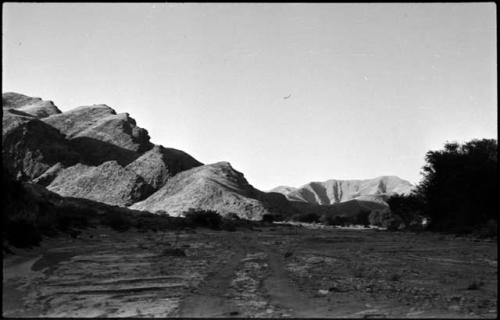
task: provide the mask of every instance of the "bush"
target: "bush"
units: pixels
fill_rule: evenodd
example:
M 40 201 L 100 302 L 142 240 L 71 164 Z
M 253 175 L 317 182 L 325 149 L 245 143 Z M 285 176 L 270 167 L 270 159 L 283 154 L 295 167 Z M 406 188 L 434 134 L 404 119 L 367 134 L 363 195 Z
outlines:
M 339 226 L 343 226 L 347 224 L 349 220 L 344 217 L 340 216 L 331 217 L 333 216 L 331 216 L 327 218 L 327 224 L 330 225 Z
M 216 230 L 221 230 L 222 218 L 217 212 L 209 210 L 197 210 L 191 209 L 184 213 L 185 221 L 187 226 L 194 227 L 204 227 Z
M 304 214 L 298 214 L 293 216 L 292 219 L 293 220 L 301 222 L 308 223 L 319 222 L 320 218 L 317 214 L 313 213 L 306 213 Z
M 234 221 L 226 219 L 224 219 L 221 225 L 221 229 L 227 231 L 232 232 L 236 231 L 236 223 Z

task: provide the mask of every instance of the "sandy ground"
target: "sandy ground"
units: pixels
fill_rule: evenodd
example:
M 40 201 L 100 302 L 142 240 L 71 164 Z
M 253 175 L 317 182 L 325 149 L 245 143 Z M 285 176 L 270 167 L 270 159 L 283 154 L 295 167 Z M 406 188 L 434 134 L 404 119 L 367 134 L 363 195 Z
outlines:
M 122 233 L 102 228 L 85 230 L 77 239 L 65 237 L 46 239 L 40 248 L 16 251 L 16 255 L 4 255 L 3 316 L 14 317 L 142 317 L 279 317 L 416 318 L 433 317 L 454 318 L 497 318 L 497 242 L 476 241 L 426 233 L 417 234 L 366 230 L 321 230 L 277 225 L 262 230 L 229 232 L 198 229 L 194 232 L 141 233 L 134 231 Z M 172 255 L 169 248 L 183 248 L 186 256 Z

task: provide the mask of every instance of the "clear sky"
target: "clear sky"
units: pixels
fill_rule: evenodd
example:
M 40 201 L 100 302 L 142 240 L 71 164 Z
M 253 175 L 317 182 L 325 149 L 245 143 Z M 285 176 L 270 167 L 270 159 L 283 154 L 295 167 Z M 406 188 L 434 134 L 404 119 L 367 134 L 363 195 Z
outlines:
M 299 186 L 312 180 L 371 178 L 382 175 L 397 175 L 414 183 L 419 181 L 425 153 L 429 150 L 440 149 L 446 141 L 465 141 L 475 138 L 497 138 L 496 8 L 494 3 L 416 4 L 68 4 L 8 3 L 3 6 L 3 92 L 13 91 L 53 101 L 63 111 L 79 106 L 104 103 L 135 118 L 138 125 L 147 129 L 154 143 L 183 150 L 205 163 L 228 161 L 256 187 L 265 190 L 280 185 Z

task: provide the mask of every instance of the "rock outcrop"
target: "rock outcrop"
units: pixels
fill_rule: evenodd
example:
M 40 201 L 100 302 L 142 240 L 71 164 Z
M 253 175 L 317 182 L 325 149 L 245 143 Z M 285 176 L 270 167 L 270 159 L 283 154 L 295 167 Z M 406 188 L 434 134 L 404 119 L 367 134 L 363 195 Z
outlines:
M 52 101 L 47 101 L 40 98 L 35 98 L 12 92 L 2 94 L 2 101 L 3 109 L 15 109 L 22 112 L 29 114 L 37 118 L 44 118 L 52 115 L 61 113 L 61 111 L 56 107 Z
M 126 113 L 116 114 L 115 110 L 105 105 L 88 106 L 81 107 L 48 117 L 43 119 L 43 121 L 61 132 L 71 143 L 74 149 L 78 151 L 82 156 L 87 164 L 97 165 L 110 160 L 115 160 L 122 165 L 127 165 L 153 146 L 149 140 L 150 138 L 146 130 L 137 126 L 135 120 Z
M 163 186 L 169 178 L 180 172 L 202 165 L 201 163 L 186 153 L 182 151 L 170 148 L 166 148 L 156 145 L 150 150 L 146 152 L 130 164 L 125 167 L 134 172 L 140 176 L 155 190 L 156 190 Z
M 56 177 L 47 187 L 47 189 L 60 195 L 66 197 L 84 198 L 112 205 L 127 206 L 145 198 L 152 192 L 151 187 L 139 176 L 134 172 L 124 168 L 115 161 L 109 161 L 97 166 L 89 166 L 80 164 L 60 170 Z

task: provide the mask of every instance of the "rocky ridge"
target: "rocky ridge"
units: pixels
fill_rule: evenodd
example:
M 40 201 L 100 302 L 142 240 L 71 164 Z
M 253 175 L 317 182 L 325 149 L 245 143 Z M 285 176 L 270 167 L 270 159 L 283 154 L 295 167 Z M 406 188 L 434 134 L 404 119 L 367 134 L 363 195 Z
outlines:
M 394 194 L 407 194 L 411 192 L 414 187 L 411 183 L 396 176 L 382 176 L 371 179 L 361 180 L 337 180 L 333 179 L 322 182 L 310 182 L 298 188 L 280 186 L 270 191 L 284 194 L 289 200 L 294 201 L 305 202 L 318 205 L 328 205 L 353 200 L 373 201 L 383 203 L 386 198 Z

